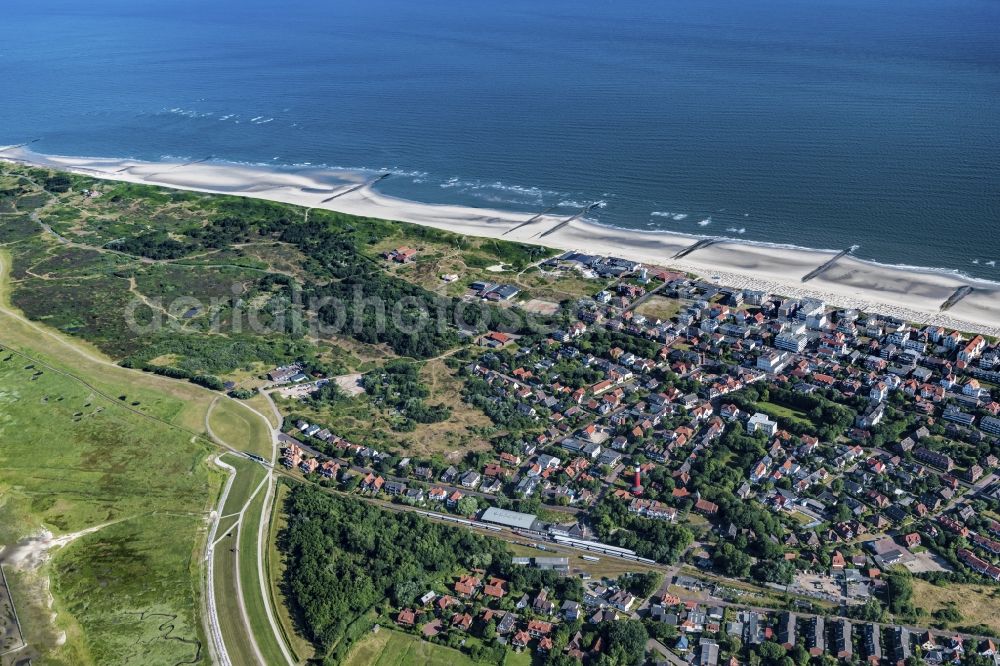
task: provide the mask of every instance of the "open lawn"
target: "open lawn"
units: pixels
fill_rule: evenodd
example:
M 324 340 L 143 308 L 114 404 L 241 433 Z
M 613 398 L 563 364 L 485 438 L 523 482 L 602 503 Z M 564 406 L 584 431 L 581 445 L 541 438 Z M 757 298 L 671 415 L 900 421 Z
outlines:
M 577 299 L 583 297 L 591 297 L 608 285 L 608 280 L 602 279 L 586 278 L 573 271 L 553 273 L 540 271 L 536 268 L 530 268 L 523 272 L 514 276 L 510 281 L 520 287 L 532 297 L 559 303 L 568 299 Z
M 932 615 L 936 611 L 951 605 L 961 613 L 962 617 L 961 621 L 944 623 L 950 628 L 967 627 L 969 631 L 974 631 L 974 627 L 981 624 L 989 627 L 996 631 L 1000 631 L 1000 588 L 986 584 L 960 584 L 954 583 L 939 587 L 921 579 L 913 578 L 913 595 L 914 603 Z
M 213 551 L 215 595 L 220 627 L 227 651 L 234 663 L 255 663 L 256 657 L 251 640 L 250 630 L 239 605 L 239 588 L 237 584 L 238 560 L 241 556 L 237 522 L 244 519 L 239 515 L 255 495 L 260 496 L 265 491 L 260 482 L 266 478 L 266 469 L 259 464 L 246 458 L 227 453 L 220 460 L 236 469 L 236 474 L 224 507 L 220 510 L 221 516 L 230 516 L 221 520 L 216 536 L 217 542 Z
M 274 428 L 278 428 L 280 425 L 278 418 L 266 397 L 260 393 L 256 393 L 252 398 L 242 401 L 266 417 L 270 425 Z
M 677 314 L 684 305 L 680 300 L 654 295 L 640 305 L 635 311 L 651 319 L 657 318 L 664 320 L 668 320 Z
M 504 662 L 504 666 L 530 666 L 543 663 L 537 654 L 531 650 L 527 650 L 516 652 L 512 650 L 508 650 Z
M 232 467 L 236 470 L 236 476 L 231 487 L 225 505 L 220 512 L 220 516 L 235 516 L 244 508 L 266 475 L 266 469 L 260 464 L 247 458 L 228 453 L 220 457 L 221 461 Z M 220 524 L 220 536 L 224 529 Z
M 264 421 L 240 405 L 193 384 L 117 367 L 88 343 L 66 337 L 28 321 L 10 309 L 5 292 L 10 257 L 0 249 L 0 345 L 11 345 L 0 353 L 0 371 L 16 375 L 0 379 L 5 401 L 0 427 L 0 490 L 4 499 L 0 512 L 0 543 L 11 544 L 45 526 L 58 535 L 119 520 L 56 551 L 53 561 L 40 569 L 12 570 L 6 567 L 34 658 L 77 664 L 116 662 L 141 654 L 142 663 L 200 663 L 208 660 L 205 638 L 197 617 L 199 565 L 208 503 L 217 496 L 222 475 L 205 467 L 210 442 L 201 436 L 210 405 L 219 400 L 214 420 L 225 438 L 254 438 L 243 434 L 256 420 L 270 447 Z M 51 621 L 46 579 L 51 578 L 57 619 Z M 224 587 L 219 591 L 220 602 L 237 598 Z M 220 579 L 223 585 L 234 582 L 232 576 Z M 237 484 L 232 498 L 244 492 Z M 11 354 L 16 348 L 28 356 Z
M 402 441 L 408 453 L 419 455 L 430 455 L 439 454 L 448 457 L 458 453 L 463 455 L 470 450 L 486 450 L 490 448 L 489 443 L 473 434 L 470 430 L 474 428 L 487 428 L 492 425 L 490 419 L 481 411 L 462 401 L 462 383 L 446 365 L 443 360 L 433 360 L 426 363 L 421 370 L 420 377 L 431 392 L 426 402 L 430 404 L 443 403 L 452 409 L 451 417 L 440 423 L 418 425 L 414 432 L 403 437 Z
M 805 412 L 772 402 L 765 402 L 763 401 L 756 404 L 757 409 L 773 418 L 784 421 L 797 423 L 811 428 L 815 427 Z
M 814 522 L 813 518 L 800 511 L 795 510 L 790 513 L 790 517 L 798 523 L 804 526 Z
M 273 454 L 273 448 L 271 434 L 268 428 L 269 424 L 266 420 L 243 405 L 231 400 L 220 400 L 213 405 L 210 412 L 209 423 L 215 435 L 234 448 L 261 456 L 269 460 Z M 270 412 L 269 407 L 265 414 Z
M 250 501 L 237 535 L 239 551 L 239 568 L 244 602 L 252 634 L 267 664 L 281 664 L 285 663 L 277 638 L 268 620 L 265 607 L 265 596 L 270 594 L 269 590 L 262 587 L 257 566 L 263 566 L 260 556 L 267 549 L 258 549 L 258 532 L 265 503 L 267 487 L 266 486 Z M 265 538 L 269 531 L 265 528 L 263 533 Z
M 234 663 L 244 663 L 251 664 L 257 661 L 252 645 L 248 637 L 249 632 L 240 610 L 236 573 L 236 553 L 233 549 L 236 543 L 235 532 L 231 532 L 218 543 L 214 552 L 214 573 L 216 605 L 223 642 L 230 657 Z
M 345 666 L 471 666 L 476 663 L 463 653 L 453 649 L 424 641 L 416 637 L 383 627 L 379 632 L 370 635 L 358 642 L 345 660 Z
M 340 436 L 351 441 L 360 442 L 382 449 L 399 452 L 404 455 L 439 456 L 452 462 L 471 450 L 489 450 L 489 441 L 475 433 L 476 429 L 492 427 L 492 423 L 484 413 L 464 402 L 461 397 L 462 383 L 441 358 L 427 361 L 421 368 L 419 377 L 430 393 L 424 402 L 433 405 L 441 403 L 451 408 L 451 416 L 443 421 L 427 424 L 415 424 L 413 431 L 405 432 L 392 429 L 398 419 L 391 408 L 376 406 L 366 394 L 318 405 L 294 399 L 282 399 L 276 391 L 272 395 L 284 414 L 300 416 L 308 422 L 329 425 Z

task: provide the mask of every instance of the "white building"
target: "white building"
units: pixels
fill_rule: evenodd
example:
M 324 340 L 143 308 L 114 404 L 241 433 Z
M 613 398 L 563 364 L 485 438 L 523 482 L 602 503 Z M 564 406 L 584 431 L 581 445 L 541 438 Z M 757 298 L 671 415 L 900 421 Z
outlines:
M 786 352 L 772 351 L 762 354 L 757 360 L 756 367 L 769 373 L 777 373 L 789 362 L 789 354 Z
M 775 347 L 779 349 L 797 353 L 801 352 L 805 349 L 807 342 L 806 336 L 789 334 L 780 334 L 775 337 L 774 342 Z
M 778 424 L 770 419 L 766 414 L 758 412 L 753 415 L 749 420 L 747 424 L 747 430 L 750 435 L 760 431 L 764 432 L 769 437 L 773 436 L 777 433 Z

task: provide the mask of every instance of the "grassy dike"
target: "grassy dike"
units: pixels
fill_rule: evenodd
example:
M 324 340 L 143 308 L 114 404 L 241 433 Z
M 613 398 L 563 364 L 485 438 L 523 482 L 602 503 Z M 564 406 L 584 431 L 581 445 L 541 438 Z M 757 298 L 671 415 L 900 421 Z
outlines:
M 5 565 L 29 646 L 23 654 L 48 664 L 119 663 L 137 659 L 147 664 L 208 663 L 207 641 L 200 619 L 202 561 L 207 515 L 218 496 L 224 475 L 206 462 L 214 448 L 203 434 L 207 418 L 236 447 L 269 455 L 270 437 L 265 421 L 232 401 L 222 400 L 212 407 L 218 395 L 193 385 L 118 367 L 92 346 L 25 319 L 7 300 L 10 254 L 0 249 L 0 518 L 0 543 L 7 545 L 6 558 L 23 538 L 50 531 L 56 539 L 93 529 L 29 567 Z

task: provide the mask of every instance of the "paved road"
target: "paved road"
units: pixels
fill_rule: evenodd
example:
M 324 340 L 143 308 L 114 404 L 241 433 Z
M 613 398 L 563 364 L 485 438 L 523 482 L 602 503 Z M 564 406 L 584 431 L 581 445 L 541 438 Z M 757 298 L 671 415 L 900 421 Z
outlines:
M 372 473 L 382 476 L 386 481 L 406 483 L 418 482 L 440 487 L 450 491 L 459 491 L 465 495 L 491 501 L 496 501 L 496 495 L 438 481 L 427 481 L 378 472 L 373 468 L 365 467 L 351 463 L 347 460 L 332 457 L 286 434 L 278 432 L 277 436 L 278 442 L 285 445 L 294 444 L 298 446 L 307 454 L 322 459 L 330 459 L 348 466 L 351 471 L 357 474 L 365 475 Z M 544 509 L 567 514 L 567 518 L 573 518 L 585 510 L 579 507 L 550 505 L 546 504 Z
M 246 635 L 257 659 L 260 664 L 266 664 L 265 660 L 255 637 L 250 629 L 249 615 L 246 608 L 240 572 L 240 553 L 238 549 L 234 553 L 232 574 L 236 585 L 237 600 Z M 235 525 L 236 529 L 235 543 L 239 544 L 243 526 L 243 515 L 259 490 L 259 485 L 240 511 Z M 219 400 L 218 398 L 210 404 L 205 416 L 205 428 L 210 437 L 217 442 L 224 445 L 224 441 L 215 434 L 210 425 L 210 414 Z M 232 472 L 227 483 L 227 490 L 220 502 L 217 513 L 221 513 L 224 508 L 228 489 L 237 473 L 235 469 L 216 460 L 220 464 L 230 468 Z M 218 612 L 212 605 L 215 613 L 208 618 L 210 623 L 219 626 Z M 214 588 L 214 581 L 211 574 L 206 583 Z M 214 528 L 213 535 L 208 547 L 214 550 Z M 214 563 L 210 563 L 211 571 L 214 576 Z M 263 479 L 261 485 L 267 480 Z
M 280 424 L 282 420 L 279 417 L 279 428 L 274 428 L 264 414 L 242 401 L 234 401 L 251 412 L 263 421 L 270 434 L 272 447 L 271 456 L 271 465 L 267 470 L 266 482 L 267 488 L 263 507 L 257 528 L 258 534 L 256 542 L 257 554 L 257 566 L 258 580 L 268 621 L 277 642 L 287 665 L 294 666 L 296 662 L 293 658 L 278 624 L 269 592 L 270 587 L 265 565 L 266 559 L 265 549 L 267 545 L 268 522 L 272 513 L 272 505 L 276 495 L 275 491 L 276 479 L 274 471 L 274 464 L 277 459 L 281 437 Z M 279 415 L 275 406 L 275 413 Z
M 512 530 L 502 527 L 497 530 L 490 529 L 484 524 L 472 526 L 451 522 L 455 517 L 444 514 L 436 514 L 425 509 L 402 504 L 394 504 L 387 501 L 346 492 L 330 488 L 320 488 L 329 494 L 347 495 L 360 500 L 377 504 L 385 509 L 397 512 L 418 512 L 424 515 L 430 514 L 430 519 L 439 520 L 460 528 L 471 529 L 482 534 L 520 545 L 524 545 L 525 538 L 518 535 Z M 694 596 L 678 594 L 682 602 L 690 601 L 724 607 L 762 612 L 774 612 L 786 609 L 759 606 L 723 600 L 710 595 Z M 635 565 L 637 571 L 644 570 L 658 571 L 673 578 L 682 565 L 645 564 L 603 553 L 602 558 L 615 559 Z M 560 555 L 593 554 L 586 550 L 560 543 L 546 542 L 538 539 L 551 551 Z M 820 616 L 830 619 L 847 619 L 856 624 L 863 623 L 832 611 L 825 614 L 818 614 L 795 611 L 798 616 L 806 618 Z M 930 629 L 932 634 L 946 637 L 958 634 L 969 640 L 981 640 L 988 637 L 952 631 L 941 631 Z M 300 477 L 281 470 L 280 474 L 301 483 L 310 483 Z M 715 583 L 726 584 L 727 579 L 718 575 L 717 580 L 707 583 L 709 585 Z M 906 626 L 914 632 L 926 631 L 927 627 Z M 903 626 L 889 623 L 875 623 L 883 627 Z
M 56 344 L 93 363 L 114 369 L 118 372 L 127 373 L 133 372 L 148 376 L 140 370 L 128 369 L 91 353 L 81 346 L 72 343 L 60 335 L 28 319 L 9 307 L 0 300 L 0 313 L 17 321 L 37 332 L 42 339 Z M 53 372 L 74 380 L 100 396 L 137 415 L 186 432 L 196 437 L 202 437 L 204 433 L 199 433 L 141 411 L 121 402 L 82 378 L 17 350 L 7 350 Z M 268 587 L 262 587 L 265 608 L 276 638 L 289 666 L 295 664 L 284 641 L 275 619 L 270 597 L 267 593 Z M 263 414 L 243 402 L 234 400 L 234 404 L 240 405 L 264 421 L 272 437 L 272 461 L 278 453 L 278 433 Z M 271 512 L 270 501 L 273 501 L 274 474 L 269 472 L 270 488 L 267 504 L 261 514 L 261 524 L 258 528 L 258 534 L 263 534 Z M 214 435 L 207 426 L 207 416 L 206 412 L 206 429 L 211 443 L 224 449 L 239 454 L 239 450 Z M 9 267 L 0 256 L 0 294 L 1 296 Z M 261 580 L 267 580 L 263 570 L 263 558 L 258 556 L 258 574 Z M 176 381 L 198 390 L 207 390 L 187 382 L 163 377 L 163 381 Z M 216 400 L 232 400 L 220 392 L 208 391 L 216 396 Z M 258 549 L 264 547 L 258 542 Z
M 214 582 L 214 544 L 220 520 L 221 514 L 236 475 L 235 468 L 223 462 L 217 455 L 214 459 L 215 464 L 228 470 L 228 476 L 216 510 L 212 512 L 212 521 L 205 548 L 206 576 L 205 590 L 206 618 L 211 638 L 210 647 L 213 657 L 213 661 L 225 666 L 231 666 L 232 663 L 223 639 L 217 611 Z
M 0 303 L 0 313 L 15 319 L 36 331 L 43 337 L 69 349 L 92 362 L 113 367 L 118 371 L 131 372 L 114 363 L 93 355 L 80 347 L 71 343 L 62 337 L 31 321 Z M 270 502 L 273 501 L 274 472 L 269 472 L 268 481 L 268 500 L 258 528 L 258 548 L 262 548 L 264 539 L 259 537 L 264 533 L 267 518 L 270 514 Z M 267 588 L 262 586 L 262 590 L 265 594 L 265 607 L 271 624 L 288 664 L 294 664 L 275 622 L 269 596 L 265 593 Z M 234 401 L 264 420 L 272 435 L 272 460 L 275 459 L 280 432 L 271 427 L 270 422 L 262 413 L 240 401 Z M 72 378 L 105 397 L 109 397 L 82 379 L 24 354 L 19 354 L 53 371 Z M 771 611 L 775 609 L 750 606 L 717 600 L 711 602 L 719 605 L 763 611 Z M 676 568 L 657 565 L 643 565 L 636 563 L 638 567 L 659 570 L 672 575 Z M 172 427 L 180 427 L 139 411 L 129 408 L 126 404 L 121 406 L 143 417 L 160 421 Z M 505 540 L 520 543 L 510 535 L 500 536 L 505 533 L 483 529 L 492 536 L 499 536 Z M 262 582 L 266 580 L 263 568 L 263 558 L 258 556 L 258 574 Z M 0 283 L 5 277 L 6 266 L 0 260 Z M 396 510 L 418 510 L 413 508 L 386 504 Z M 227 449 L 235 451 L 232 447 L 218 439 L 219 444 Z M 568 547 L 559 548 L 552 546 L 556 551 L 576 550 Z M 964 634 L 969 639 L 981 639 L 985 637 Z M 809 614 L 798 613 L 808 618 Z M 984 479 L 977 486 L 982 487 Z M 296 477 L 289 475 L 291 479 Z

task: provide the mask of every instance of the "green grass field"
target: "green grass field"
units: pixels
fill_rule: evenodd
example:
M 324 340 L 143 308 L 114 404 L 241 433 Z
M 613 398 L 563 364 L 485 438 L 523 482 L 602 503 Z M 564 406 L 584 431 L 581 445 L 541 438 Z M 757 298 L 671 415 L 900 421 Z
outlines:
M 213 552 L 214 562 L 216 603 L 223 640 L 233 663 L 254 663 L 256 656 L 248 635 L 248 628 L 240 610 L 237 583 L 237 552 L 232 549 L 239 546 L 235 529 L 224 537 L 227 527 L 234 525 L 240 512 L 258 487 L 266 472 L 262 466 L 250 460 L 227 453 L 220 459 L 236 469 L 236 476 L 231 487 L 226 503 L 221 512 L 223 516 L 231 516 L 221 520 L 217 534 L 217 544 Z
M 148 390 L 131 387 L 126 400 L 104 397 L 76 380 L 29 361 L 5 349 L 0 352 L 0 538 L 8 546 L 45 528 L 59 536 L 111 523 L 54 552 L 52 562 L 17 579 L 26 589 L 16 590 L 19 599 L 40 600 L 36 589 L 49 576 L 57 615 L 54 625 L 35 624 L 25 628 L 28 639 L 40 656 L 55 663 L 103 663 L 136 660 L 152 664 L 207 660 L 204 639 L 198 616 L 197 552 L 204 536 L 204 516 L 219 480 L 203 463 L 210 447 L 183 431 L 137 412 L 146 402 L 157 413 L 179 413 L 179 406 Z M 66 634 L 66 644 L 57 646 L 59 631 Z M 39 608 L 26 608 L 24 614 L 38 616 Z
M 246 512 L 238 535 L 240 576 L 245 605 L 251 630 L 267 664 L 281 664 L 285 662 L 276 637 L 267 618 L 263 597 L 270 592 L 261 587 L 258 571 L 259 555 L 257 547 L 259 526 L 264 505 L 266 488 L 262 488 L 250 503 Z M 268 532 L 265 528 L 265 539 Z
M 765 413 L 773 418 L 796 423 L 812 428 L 816 427 L 815 426 L 805 412 L 772 402 L 759 402 L 756 406 L 760 411 Z
M 237 473 L 229 492 L 226 503 L 220 512 L 221 516 L 233 516 L 242 510 L 266 474 L 266 469 L 256 462 L 233 454 L 226 454 L 221 457 L 221 461 L 235 468 Z M 220 534 L 222 528 L 220 522 Z
M 476 663 L 463 653 L 450 648 L 423 641 L 416 637 L 389 629 L 384 628 L 377 633 L 370 634 L 359 642 L 345 660 L 345 666 L 471 666 Z
M 537 664 L 542 663 L 540 659 L 537 658 L 537 653 L 527 650 L 519 652 L 508 651 L 504 662 L 504 666 L 532 666 L 532 664 Z
M 982 625 L 995 629 L 999 626 L 996 618 L 1000 618 L 1000 589 L 987 583 L 958 584 L 954 583 L 943 586 L 935 585 L 921 579 L 913 579 L 914 598 L 919 600 L 920 607 L 925 609 L 929 613 L 949 607 L 955 608 L 963 615 L 960 622 L 944 622 L 949 628 L 972 627 Z
M 683 308 L 683 304 L 680 300 L 654 295 L 644 302 L 637 308 L 637 312 L 650 318 L 657 318 L 665 320 L 669 319 L 676 315 Z
M 242 401 L 247 405 L 255 409 L 266 417 L 272 428 L 277 428 L 281 425 L 278 421 L 266 397 L 262 393 L 257 393 L 252 398 Z
M 215 435 L 236 449 L 259 455 L 270 461 L 273 454 L 272 440 L 268 421 L 252 412 L 248 407 L 231 400 L 220 400 L 213 405 L 209 417 L 209 423 Z

